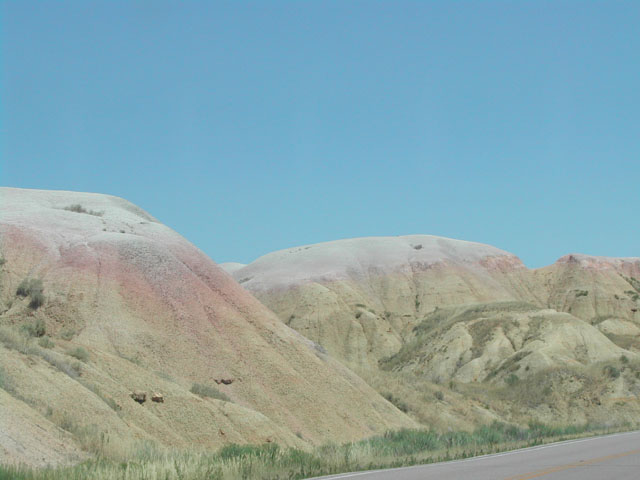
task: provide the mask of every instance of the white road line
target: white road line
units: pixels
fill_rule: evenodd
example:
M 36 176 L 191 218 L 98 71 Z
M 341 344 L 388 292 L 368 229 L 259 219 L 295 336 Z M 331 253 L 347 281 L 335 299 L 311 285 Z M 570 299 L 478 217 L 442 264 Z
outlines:
M 402 467 L 348 473 L 331 476 L 313 477 L 306 480 L 331 480 L 354 477 L 374 473 L 380 473 L 439 466 L 470 462 L 488 458 L 493 458 L 540 450 L 565 445 L 580 443 L 602 439 L 635 434 L 640 433 L 640 431 L 632 431 L 591 437 L 580 439 L 560 441 L 532 447 L 525 447 L 509 451 L 472 457 L 464 459 L 455 460 Z

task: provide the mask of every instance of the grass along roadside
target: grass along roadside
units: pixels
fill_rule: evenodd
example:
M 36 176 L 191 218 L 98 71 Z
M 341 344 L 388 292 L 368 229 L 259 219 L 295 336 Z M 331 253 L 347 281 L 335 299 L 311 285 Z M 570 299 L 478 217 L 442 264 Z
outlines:
M 541 424 L 532 424 L 524 428 L 497 422 L 491 425 L 479 427 L 473 432 L 453 432 L 439 433 L 427 430 L 402 430 L 343 445 L 330 444 L 318 447 L 309 452 L 268 444 L 257 446 L 229 445 L 216 452 L 163 450 L 147 443 L 139 446 L 126 461 L 101 457 L 70 467 L 34 469 L 23 467 L 0 466 L 0 479 L 33 480 L 77 480 L 89 478 L 100 480 L 137 480 L 141 479 L 188 480 L 221 479 L 227 480 L 246 479 L 298 479 L 354 471 L 399 467 L 464 458 L 564 440 L 628 430 L 630 425 L 608 427 L 592 425 L 553 427 Z

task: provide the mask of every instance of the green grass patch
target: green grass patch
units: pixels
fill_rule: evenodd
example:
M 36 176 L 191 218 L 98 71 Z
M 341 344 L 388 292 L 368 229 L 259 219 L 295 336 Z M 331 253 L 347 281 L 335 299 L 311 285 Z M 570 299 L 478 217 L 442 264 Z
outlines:
M 96 480 L 119 479 L 123 480 L 154 479 L 172 480 L 185 479 L 223 479 L 228 480 L 251 479 L 300 479 L 352 471 L 387 468 L 429 463 L 490 453 L 582 436 L 592 433 L 606 433 L 613 431 L 591 425 L 573 426 L 552 426 L 534 423 L 525 428 L 498 422 L 478 428 L 472 432 L 452 432 L 440 433 L 428 430 L 402 430 L 343 445 L 328 444 L 309 451 L 281 447 L 272 443 L 261 445 L 228 445 L 216 452 L 195 451 L 168 451 L 149 445 L 137 449 L 126 461 L 111 459 L 100 455 L 100 449 L 110 442 L 97 428 L 77 426 L 61 417 L 60 424 L 79 438 L 88 451 L 96 452 L 99 458 L 69 467 L 34 469 L 24 467 L 0 466 L 0 479 L 59 480 L 92 478 Z

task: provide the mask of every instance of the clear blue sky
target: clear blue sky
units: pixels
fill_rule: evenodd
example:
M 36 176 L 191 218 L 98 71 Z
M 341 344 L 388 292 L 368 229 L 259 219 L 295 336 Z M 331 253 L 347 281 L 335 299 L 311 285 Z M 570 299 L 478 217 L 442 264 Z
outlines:
M 188 238 L 217 261 L 250 261 L 267 252 L 296 245 L 359 236 L 425 233 L 488 243 L 518 254 L 528 266 L 539 267 L 571 252 L 616 256 L 640 256 L 640 1 L 418 2 L 341 1 L 287 2 L 100 2 L 86 1 L 2 1 L 1 80 L 2 122 L 0 185 L 99 192 L 127 197 Z

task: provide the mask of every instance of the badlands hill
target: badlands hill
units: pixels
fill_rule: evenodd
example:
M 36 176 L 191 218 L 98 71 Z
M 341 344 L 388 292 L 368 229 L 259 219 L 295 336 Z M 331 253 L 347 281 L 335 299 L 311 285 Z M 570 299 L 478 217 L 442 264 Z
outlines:
M 380 237 L 343 240 L 289 249 L 268 254 L 242 268 L 234 268 L 232 273 L 238 282 L 279 315 L 287 324 L 326 347 L 329 352 L 353 365 L 376 366 L 379 359 L 396 352 L 423 316 L 438 307 L 476 302 L 505 301 L 535 297 L 528 270 L 516 256 L 487 245 L 423 235 L 400 237 Z
M 200 446 L 212 449 L 226 444 L 274 442 L 302 447 L 325 441 L 346 441 L 416 424 L 318 345 L 287 326 L 192 244 L 139 208 L 123 199 L 99 194 L 2 188 L 0 192 L 0 462 L 22 462 L 34 465 L 75 461 L 97 449 L 122 454 L 145 441 L 173 447 Z M 146 401 L 140 404 L 131 397 L 132 392 L 146 393 Z M 163 402 L 151 402 L 152 393 L 161 393 Z
M 619 418 L 625 419 L 639 412 L 640 374 L 637 369 L 640 350 L 640 260 L 567 255 L 551 266 L 531 271 L 513 254 L 482 244 L 423 235 L 397 237 L 360 238 L 292 248 L 265 255 L 244 267 L 234 264 L 233 277 L 273 311 L 287 324 L 321 345 L 383 392 L 392 381 L 395 390 L 414 402 L 410 406 L 416 418 L 433 418 L 435 410 L 455 412 L 457 395 L 479 399 L 488 410 L 502 418 L 524 420 L 528 417 L 548 421 L 607 421 L 613 404 L 620 408 Z M 434 406 L 433 399 L 414 395 L 419 382 L 428 389 L 441 384 L 450 386 L 449 404 Z M 512 396 L 513 392 L 540 391 L 541 377 L 549 380 L 547 396 L 538 396 L 535 408 Z M 556 396 L 568 401 L 564 405 Z

